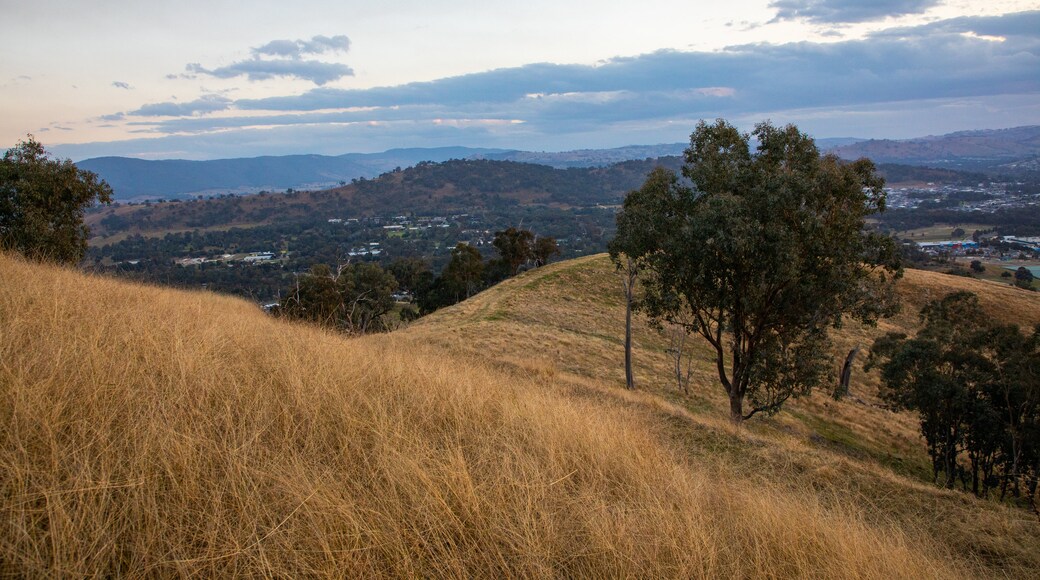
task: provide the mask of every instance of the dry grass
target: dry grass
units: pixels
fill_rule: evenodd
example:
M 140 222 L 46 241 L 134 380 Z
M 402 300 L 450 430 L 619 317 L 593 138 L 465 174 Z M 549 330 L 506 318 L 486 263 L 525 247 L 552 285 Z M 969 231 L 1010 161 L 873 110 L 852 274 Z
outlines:
M 550 370 L 559 390 L 569 396 L 625 406 L 644 415 L 664 443 L 702 468 L 730 474 L 734 479 L 782 486 L 838 509 L 848 505 L 865 506 L 870 521 L 895 524 L 912 531 L 920 545 L 944 545 L 982 566 L 977 574 L 1032 577 L 1040 567 L 1040 525 L 1027 511 L 936 489 L 930 482 L 931 472 L 916 417 L 879 408 L 877 373 L 864 373 L 860 354 L 853 375 L 852 398 L 836 403 L 825 391 L 790 403 L 779 416 L 749 420 L 744 431 L 736 434 L 727 425 L 728 404 L 714 373 L 711 354 L 701 341 L 691 341 L 695 364 L 690 395 L 679 393 L 672 377 L 667 338 L 637 317 L 635 328 L 637 393 L 624 392 L 622 333 L 624 310 L 620 281 L 605 255 L 564 262 L 521 275 L 454 307 L 435 313 L 410 327 L 405 334 L 472 359 L 487 360 L 519 376 L 539 376 Z M 843 356 L 855 344 L 865 349 L 882 331 L 897 330 L 912 332 L 918 326 L 917 313 L 925 302 L 961 288 L 979 293 L 982 306 L 997 320 L 1028 325 L 1040 322 L 1040 295 L 996 284 L 910 269 L 898 287 L 904 303 L 903 312 L 875 328 L 850 323 L 836 334 L 835 356 Z
M 353 340 L 270 319 L 246 302 L 199 292 L 172 291 L 102 279 L 0 257 L 0 574 L 16 576 L 405 576 L 958 577 L 975 565 L 940 546 L 921 545 L 912 530 L 879 522 L 855 502 L 826 505 L 812 495 L 692 464 L 660 442 L 659 429 L 630 404 L 575 397 L 560 389 L 551 366 L 523 379 L 392 336 Z

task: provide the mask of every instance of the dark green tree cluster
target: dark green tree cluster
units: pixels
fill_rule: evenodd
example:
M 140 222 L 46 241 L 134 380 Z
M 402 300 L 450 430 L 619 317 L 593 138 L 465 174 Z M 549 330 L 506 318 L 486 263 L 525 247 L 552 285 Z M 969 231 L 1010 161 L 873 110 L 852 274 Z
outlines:
M 499 249 L 500 257 L 486 262 L 479 249 L 460 242 L 451 250 L 451 258 L 439 276 L 435 277 L 426 262 L 416 257 L 398 258 L 385 269 L 374 263 L 358 263 L 341 266 L 335 271 L 325 264 L 314 265 L 309 272 L 300 276 L 280 301 L 277 312 L 282 316 L 309 321 L 354 334 L 387 330 L 391 327 L 396 291 L 403 300 L 410 298 L 417 308 L 407 306 L 400 309 L 400 319 L 409 320 L 463 300 L 501 280 L 490 275 L 493 265 L 507 263 L 520 251 L 527 257 L 520 265 L 532 261 L 541 266 L 558 251 L 554 238 L 536 237 L 530 230 L 509 229 L 497 232 L 494 244 Z M 524 251 L 520 249 L 515 240 L 529 240 Z
M 110 203 L 113 190 L 93 172 L 79 170 L 69 159 L 61 160 L 51 159 L 43 146 L 30 135 L 27 140 L 6 151 L 0 164 L 0 248 L 19 252 L 31 258 L 64 263 L 78 263 L 86 251 L 89 231 L 83 222 L 84 210 L 96 203 Z
M 496 232 L 492 243 L 500 256 L 488 262 L 488 277 L 492 283 L 515 275 L 524 267 L 530 264 L 539 267 L 546 264 L 551 257 L 560 253 L 555 238 L 538 236 L 529 230 L 510 227 L 505 230 Z
M 518 273 L 523 266 L 534 263 L 535 268 L 546 264 L 552 256 L 560 254 L 555 238 L 537 236 L 529 230 L 510 227 L 505 230 L 496 232 L 493 244 L 499 256 L 485 262 L 479 250 L 467 244 L 459 243 L 451 252 L 451 258 L 439 277 L 434 280 L 425 294 L 417 297 L 421 313 L 425 314 L 439 308 L 460 302 L 487 287 Z
M 926 305 L 920 314 L 922 326 L 915 338 L 893 332 L 874 341 L 867 366 L 880 368 L 883 384 L 882 396 L 897 407 L 917 412 L 932 462 L 934 479 L 946 487 L 954 487 L 957 481 L 983 498 L 999 487 L 1001 498 L 1007 494 L 1028 496 L 1035 510 L 1038 478 L 1040 474 L 1040 325 L 1029 336 L 1014 325 L 994 325 L 980 307 L 976 294 L 958 291 Z
M 1031 271 L 1027 267 L 1021 266 L 1014 272 L 1014 286 L 1021 288 L 1031 290 L 1033 289 L 1032 284 L 1034 277 Z
M 775 413 L 788 398 L 804 394 L 828 377 L 830 344 L 827 329 L 840 326 L 845 315 L 869 324 L 895 310 L 890 283 L 900 272 L 897 247 L 890 238 L 865 230 L 865 218 L 885 209 L 883 182 L 868 159 L 847 163 L 832 155 L 821 156 L 813 140 L 795 127 L 759 124 L 750 136 L 721 120 L 709 125 L 702 121 L 692 135 L 682 172 L 686 182 L 667 169 L 654 169 L 640 190 L 629 193 L 617 218 L 617 236 L 608 247 L 617 264 L 631 257 L 646 289 L 641 305 L 655 320 L 665 320 L 701 336 L 713 348 L 718 377 L 730 403 L 731 420 L 738 423 L 760 412 Z
M 393 275 L 376 264 L 366 263 L 355 263 L 341 267 L 334 271 L 325 264 L 314 265 L 309 272 L 298 277 L 295 285 L 280 302 L 277 314 L 290 318 L 305 320 L 353 334 L 383 331 L 390 327 L 389 315 L 395 304 L 393 294 L 399 285 Z

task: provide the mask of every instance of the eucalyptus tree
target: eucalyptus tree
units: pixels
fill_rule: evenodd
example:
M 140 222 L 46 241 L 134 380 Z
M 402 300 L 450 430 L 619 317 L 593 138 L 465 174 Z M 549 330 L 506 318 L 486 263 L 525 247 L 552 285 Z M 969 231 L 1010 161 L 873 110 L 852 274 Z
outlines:
M 775 413 L 789 397 L 803 395 L 829 377 L 829 329 L 839 327 L 847 316 L 869 324 L 895 311 L 891 282 L 901 274 L 897 248 L 891 238 L 866 230 L 865 218 L 885 209 L 883 182 L 869 159 L 845 162 L 832 155 L 821 156 L 813 140 L 793 126 L 779 128 L 763 122 L 749 135 L 720 119 L 711 125 L 700 121 L 684 154 L 683 179 L 662 167 L 653 171 L 640 189 L 629 193 L 617 218 L 617 234 L 609 249 L 616 263 L 631 257 L 641 274 L 645 292 L 640 305 L 654 319 L 681 325 L 711 345 L 719 381 L 729 400 L 731 418 L 736 424 L 758 413 Z

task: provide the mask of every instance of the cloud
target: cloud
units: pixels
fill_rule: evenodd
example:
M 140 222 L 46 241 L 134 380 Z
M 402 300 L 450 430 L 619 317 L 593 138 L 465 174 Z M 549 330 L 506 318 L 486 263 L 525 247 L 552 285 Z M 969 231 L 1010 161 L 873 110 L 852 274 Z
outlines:
M 126 90 L 131 90 L 132 88 L 128 83 L 121 81 L 113 81 L 111 84 L 113 87 Z
M 791 20 L 803 20 L 820 24 L 852 23 L 882 20 L 887 17 L 903 16 L 909 14 L 919 14 L 938 4 L 940 0 L 773 0 L 768 7 L 778 9 L 774 21 Z
M 119 121 L 125 119 L 125 114 L 121 112 L 117 112 L 119 113 L 115 113 L 101 116 L 99 119 L 105 121 Z
M 167 79 L 195 78 L 198 73 L 224 79 L 244 76 L 251 81 L 258 81 L 281 77 L 306 80 L 320 86 L 347 76 L 354 76 L 354 71 L 348 65 L 302 58 L 306 55 L 318 55 L 328 53 L 342 53 L 348 51 L 351 43 L 347 36 L 339 35 L 330 37 L 318 35 L 308 40 L 273 40 L 261 46 L 252 48 L 252 58 L 236 62 L 226 66 L 211 69 L 204 67 L 199 63 L 189 63 L 186 67 L 186 73 L 165 75 Z
M 249 59 L 214 69 L 208 69 L 197 63 L 188 64 L 185 69 L 189 72 L 208 75 L 224 79 L 245 76 L 252 81 L 265 80 L 277 77 L 297 78 L 310 81 L 320 86 L 339 79 L 345 76 L 354 76 L 353 68 L 339 63 L 331 63 L 309 60 L 282 59 L 276 60 Z
M 538 63 L 404 85 L 363 89 L 317 87 L 296 95 L 262 98 L 182 103 L 159 103 L 127 114 L 179 116 L 183 118 L 133 120 L 160 142 L 175 137 L 218 145 L 256 140 L 256 145 L 235 145 L 252 153 L 291 152 L 296 142 L 308 151 L 340 152 L 394 147 L 406 143 L 422 146 L 450 144 L 539 148 L 598 147 L 684 139 L 698 119 L 724 117 L 750 124 L 769 117 L 777 122 L 804 122 L 819 136 L 912 136 L 978 126 L 1010 126 L 1040 122 L 1040 11 L 992 17 L 965 17 L 879 32 L 865 38 L 826 43 L 748 44 L 711 52 L 662 51 L 586 65 Z M 204 113 L 234 108 L 233 114 L 208 116 Z M 306 134 L 315 135 L 314 145 L 306 145 Z
M 991 18 L 955 19 L 856 40 L 826 43 L 757 44 L 736 46 L 713 52 L 662 51 L 633 57 L 617 58 L 595 66 L 540 63 L 404 85 L 366 89 L 315 88 L 301 95 L 236 100 L 236 109 L 296 112 L 373 107 L 378 109 L 423 107 L 448 111 L 473 108 L 513 119 L 518 111 L 535 116 L 555 116 L 562 111 L 592 120 L 605 116 L 630 115 L 635 119 L 664 118 L 682 111 L 713 116 L 742 111 L 767 111 L 787 108 L 861 104 L 918 99 L 1040 92 L 1040 11 Z M 1006 36 L 1006 42 L 995 42 L 965 33 Z M 530 99 L 529 95 L 557 95 L 551 99 Z
M 253 48 L 252 53 L 256 56 L 270 56 L 300 59 L 304 55 L 310 54 L 314 55 L 327 53 L 348 52 L 351 43 L 349 38 L 343 34 L 331 37 L 318 35 L 309 40 L 274 40 L 262 46 Z
M 230 108 L 232 104 L 231 100 L 225 97 L 217 95 L 205 95 L 193 101 L 181 103 L 169 102 L 147 104 L 136 110 L 128 112 L 127 115 L 142 116 L 187 116 L 222 111 Z
M 998 16 L 969 16 L 947 19 L 912 27 L 895 27 L 872 33 L 873 38 L 910 38 L 940 34 L 973 33 L 980 36 L 1005 37 L 1019 37 L 1023 39 L 1040 39 L 1040 10 Z

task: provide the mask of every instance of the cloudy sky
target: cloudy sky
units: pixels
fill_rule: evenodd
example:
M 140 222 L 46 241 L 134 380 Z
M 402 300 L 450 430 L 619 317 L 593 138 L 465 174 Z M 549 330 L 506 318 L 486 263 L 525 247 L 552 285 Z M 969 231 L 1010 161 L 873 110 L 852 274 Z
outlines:
M 685 141 L 697 120 L 724 117 L 749 129 L 756 121 L 793 122 L 818 137 L 904 138 L 959 130 L 1040 124 L 1040 3 L 1036 0 L 638 0 L 531 0 L 257 1 L 185 0 L 163 3 L 122 0 L 40 0 L 4 4 L 0 33 L 5 45 L 0 65 L 0 148 L 8 148 L 31 132 L 52 151 L 77 160 L 101 155 L 201 159 L 271 154 L 373 152 L 390 148 L 458 145 L 556 151 Z

